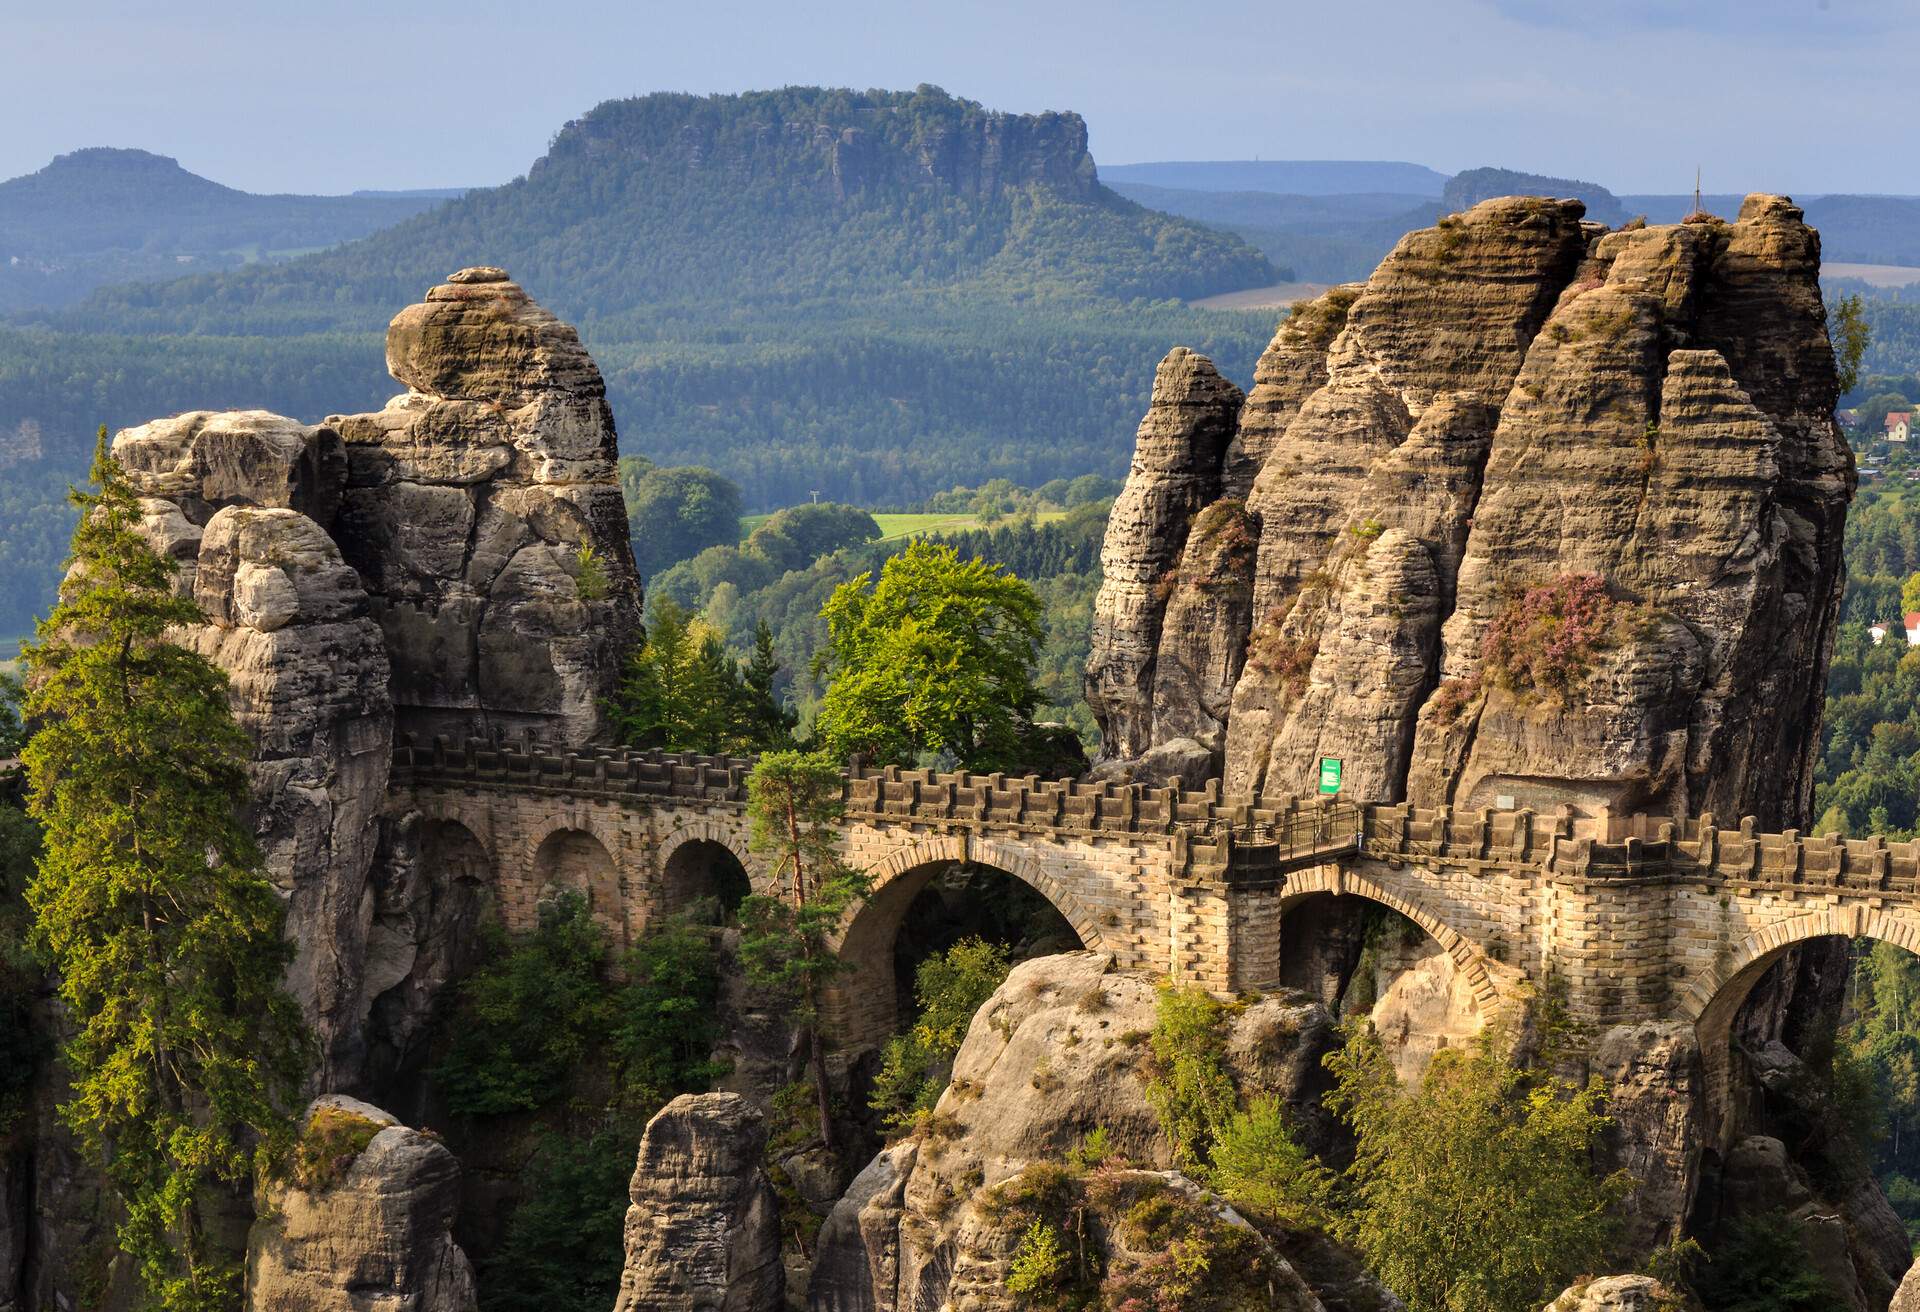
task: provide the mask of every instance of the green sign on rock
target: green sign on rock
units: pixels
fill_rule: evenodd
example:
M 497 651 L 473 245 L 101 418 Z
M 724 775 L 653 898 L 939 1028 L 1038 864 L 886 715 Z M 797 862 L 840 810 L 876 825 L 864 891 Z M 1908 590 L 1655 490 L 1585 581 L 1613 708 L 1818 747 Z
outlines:
M 1321 757 L 1319 763 L 1319 792 L 1323 794 L 1333 794 L 1340 792 L 1342 775 L 1342 761 L 1338 758 Z

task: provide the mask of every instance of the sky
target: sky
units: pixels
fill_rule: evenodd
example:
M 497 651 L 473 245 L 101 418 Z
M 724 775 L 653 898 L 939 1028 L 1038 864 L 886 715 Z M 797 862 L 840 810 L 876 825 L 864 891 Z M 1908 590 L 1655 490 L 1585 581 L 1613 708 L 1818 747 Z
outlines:
M 702 0 L 570 0 L 564 5 L 511 0 L 253 0 L 80 1 L 0 0 L 0 179 L 38 169 L 55 154 L 94 144 L 147 148 L 225 184 L 261 192 L 490 185 L 524 173 L 557 129 L 603 100 L 660 91 L 727 92 L 794 84 L 903 88 L 926 82 L 1006 111 L 1076 110 L 1088 120 L 1095 159 L 1106 164 L 1174 159 L 1391 159 L 1449 171 L 1489 164 L 1593 181 L 1619 192 L 1687 192 L 1699 165 L 1708 192 L 1920 192 L 1920 151 L 1914 148 L 1913 52 L 1920 49 L 1920 0 L 1071 0 Z

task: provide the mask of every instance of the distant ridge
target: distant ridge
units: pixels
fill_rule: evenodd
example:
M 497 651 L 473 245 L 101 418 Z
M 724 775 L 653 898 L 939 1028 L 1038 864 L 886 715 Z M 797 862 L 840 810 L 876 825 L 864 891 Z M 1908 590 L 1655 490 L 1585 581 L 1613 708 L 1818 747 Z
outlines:
M 1614 227 L 1630 217 L 1619 199 L 1604 186 L 1580 180 L 1488 167 L 1465 170 L 1449 181 L 1442 195 L 1442 207 L 1449 211 L 1463 211 L 1486 199 L 1515 195 L 1527 195 L 1578 198 L 1586 204 L 1588 219 Z
M 329 246 L 371 234 L 440 203 L 433 194 L 344 196 L 258 195 L 231 188 L 188 171 L 173 158 L 138 149 L 95 147 L 60 155 L 39 171 L 0 183 L 0 310 L 59 306 L 73 302 L 101 283 L 167 277 L 198 269 L 219 269 Z
M 1254 161 L 1169 161 L 1100 166 L 1101 180 L 1198 191 L 1269 192 L 1298 196 L 1326 196 L 1359 193 L 1396 193 L 1437 200 L 1449 180 L 1448 175 L 1419 164 L 1394 161 Z

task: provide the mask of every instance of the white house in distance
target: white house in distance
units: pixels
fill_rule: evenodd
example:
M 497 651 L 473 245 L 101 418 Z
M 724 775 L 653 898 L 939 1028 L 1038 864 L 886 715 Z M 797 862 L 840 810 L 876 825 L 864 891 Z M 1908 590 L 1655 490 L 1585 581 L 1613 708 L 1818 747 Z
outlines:
M 1885 420 L 1885 440 L 1891 443 L 1905 443 L 1909 440 L 1914 424 L 1912 411 L 1889 411 Z
M 1881 644 L 1890 632 L 1903 636 L 1909 647 L 1920 647 L 1920 612 L 1908 612 L 1899 621 L 1875 623 L 1869 626 L 1869 634 L 1872 641 L 1876 646 Z

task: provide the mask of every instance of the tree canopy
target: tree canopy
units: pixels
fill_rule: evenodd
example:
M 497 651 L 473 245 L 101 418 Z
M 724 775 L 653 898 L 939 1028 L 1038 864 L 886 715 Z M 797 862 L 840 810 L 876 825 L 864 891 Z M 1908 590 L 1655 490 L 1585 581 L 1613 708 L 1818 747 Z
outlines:
M 33 815 L 45 829 L 45 848 L 28 891 L 37 941 L 53 967 L 75 1031 L 65 1050 L 72 1088 L 60 1115 L 118 1192 L 126 1211 L 118 1235 L 159 1307 L 184 1312 L 237 1307 L 239 1264 L 210 1235 L 205 1205 L 210 1186 L 241 1183 L 279 1158 L 293 1141 L 290 1107 L 305 1073 L 306 1043 L 298 1009 L 280 984 L 293 950 L 281 933 L 283 906 L 238 809 L 247 800 L 250 742 L 228 711 L 226 676 L 205 659 L 168 639 L 172 629 L 202 621 L 196 605 L 173 590 L 174 566 L 138 535 L 138 499 L 106 450 L 103 430 L 92 474 L 98 490 L 73 494 L 82 514 L 73 542 L 74 566 L 56 607 L 24 654 L 33 678 L 25 709 L 37 728 L 25 749 Z
M 1031 681 L 1044 636 L 1040 628 L 1041 605 L 1032 588 L 996 565 L 961 558 L 953 547 L 920 541 L 886 562 L 877 581 L 864 573 L 836 589 L 821 612 L 830 636 L 824 664 L 832 676 L 814 728 L 830 753 L 860 752 L 877 761 L 909 761 L 922 751 L 950 755 L 968 769 L 1001 769 L 1022 758 L 1031 715 L 1041 697 Z

